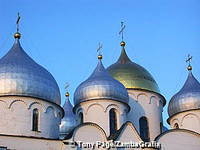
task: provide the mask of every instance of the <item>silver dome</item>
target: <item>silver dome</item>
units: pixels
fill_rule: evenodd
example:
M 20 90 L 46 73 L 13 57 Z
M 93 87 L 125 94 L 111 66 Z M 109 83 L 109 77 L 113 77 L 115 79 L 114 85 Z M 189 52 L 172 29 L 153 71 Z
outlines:
M 74 97 L 74 101 L 75 105 L 76 105 L 82 102 L 91 100 L 108 99 L 119 101 L 124 103 L 128 103 L 129 98 L 128 95 L 126 88 L 120 82 L 116 80 L 112 77 L 110 75 L 105 69 L 100 59 L 99 60 L 98 64 L 94 71 L 88 79 L 79 85 L 75 92 Z
M 76 121 L 75 116 L 73 112 L 73 107 L 69 100 L 68 96 L 63 107 L 65 114 L 62 120 L 61 119 L 60 130 L 60 139 L 64 139 L 76 126 Z
M 60 105 L 60 92 L 57 84 L 55 80 L 51 74 L 45 69 L 34 61 L 33 59 L 29 57 L 23 49 L 20 44 L 19 39 L 16 39 L 15 43 L 6 55 L 0 59 L 0 96 L 24 96 L 33 97 L 45 100 L 46 101 L 52 102 L 57 104 Z
M 170 117 L 178 113 L 190 110 L 199 109 L 200 109 L 200 84 L 197 79 L 193 76 L 192 72 L 189 72 L 188 78 L 187 79 L 184 85 L 180 91 L 172 97 L 169 103 L 168 109 L 168 113 Z

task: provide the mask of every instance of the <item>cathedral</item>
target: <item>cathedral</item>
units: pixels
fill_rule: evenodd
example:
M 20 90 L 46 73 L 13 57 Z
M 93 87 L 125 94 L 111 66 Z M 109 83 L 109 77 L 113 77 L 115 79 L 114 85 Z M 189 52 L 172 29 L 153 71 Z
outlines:
M 97 63 L 96 67 L 86 80 L 79 84 L 74 93 L 73 100 L 74 106 L 70 102 L 70 93 L 66 92 L 65 97 L 65 104 L 61 107 L 61 97 L 59 88 L 57 83 L 53 76 L 44 68 L 38 64 L 25 52 L 20 43 L 21 34 L 17 31 L 14 35 L 15 40 L 12 47 L 0 60 L 0 150 L 89 150 L 97 149 L 104 150 L 143 150 L 200 150 L 200 84 L 193 74 L 191 64 L 188 65 L 188 76 L 183 86 L 171 99 L 168 106 L 166 106 L 166 98 L 159 92 L 159 87 L 153 77 L 146 69 L 132 61 L 128 56 L 125 49 L 127 47 L 124 41 L 120 42 L 121 54 L 117 61 L 105 69 L 103 63 L 103 57 L 100 53 L 97 58 Z M 162 114 L 164 106 L 168 108 L 169 117 L 167 121 L 170 126 L 170 130 L 163 126 L 163 119 Z M 188 58 L 189 63 L 191 58 Z

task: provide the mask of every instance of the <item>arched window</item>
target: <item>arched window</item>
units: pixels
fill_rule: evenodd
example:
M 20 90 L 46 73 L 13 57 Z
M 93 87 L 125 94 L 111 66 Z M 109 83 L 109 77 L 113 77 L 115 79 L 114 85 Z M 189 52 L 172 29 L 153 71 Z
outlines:
M 179 129 L 179 127 L 178 123 L 175 123 L 174 126 L 175 129 Z
M 33 111 L 32 124 L 32 130 L 34 131 L 38 131 L 39 117 L 39 112 L 37 108 L 36 107 Z
M 150 140 L 149 135 L 149 129 L 148 122 L 146 117 L 141 117 L 139 120 L 140 131 L 140 135 L 143 141 L 148 142 Z
M 116 112 L 114 108 L 113 108 L 109 111 L 110 125 L 110 134 L 112 134 L 116 132 L 117 128 L 117 116 Z
M 80 122 L 78 123 L 82 124 L 84 120 L 83 121 L 84 117 L 83 119 L 83 113 L 81 112 L 80 111 L 79 116 Z

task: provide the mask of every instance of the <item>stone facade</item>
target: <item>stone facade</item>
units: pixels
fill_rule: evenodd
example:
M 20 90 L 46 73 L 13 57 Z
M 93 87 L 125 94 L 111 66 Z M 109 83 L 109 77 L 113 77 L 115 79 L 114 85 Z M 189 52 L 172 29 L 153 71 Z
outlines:
M 163 124 L 162 115 L 162 114 L 164 103 L 163 97 L 155 93 L 151 92 L 136 90 L 128 90 L 129 94 L 129 105 L 131 108 L 130 112 L 128 114 L 128 121 L 130 121 L 133 123 L 139 133 L 139 119 L 144 116 L 148 119 L 149 127 L 150 140 L 152 140 L 156 137 L 161 133 L 161 129 L 160 124 Z
M 59 137 L 59 125 L 61 121 L 62 117 L 64 113 L 62 108 L 58 105 L 39 99 L 28 97 L 10 96 L 6 96 L 8 97 L 0 97 L 0 129 L 0 134 L 13 135 L 26 136 L 41 137 L 46 138 L 55 139 Z M 39 111 L 39 120 L 38 131 L 32 131 L 32 123 L 33 109 L 35 109 L 36 107 Z

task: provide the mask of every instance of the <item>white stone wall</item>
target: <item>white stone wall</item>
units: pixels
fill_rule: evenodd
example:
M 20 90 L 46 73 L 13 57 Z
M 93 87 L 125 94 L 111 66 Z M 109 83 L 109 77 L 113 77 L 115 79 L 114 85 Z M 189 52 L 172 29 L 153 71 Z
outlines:
M 128 107 L 127 105 L 120 102 L 115 101 L 111 100 L 105 100 L 94 100 L 83 102 L 81 103 L 79 107 L 76 108 L 75 113 L 77 115 L 77 119 L 81 111 L 83 113 L 84 123 L 86 122 L 90 122 L 95 123 L 101 127 L 106 133 L 107 137 L 108 136 L 110 135 L 109 114 L 110 109 L 115 108 L 117 115 L 117 128 L 119 129 L 123 123 L 125 123 L 127 120 L 127 115 Z
M 177 114 L 171 117 L 169 120 L 170 125 L 173 130 L 175 128 L 175 124 L 178 124 L 179 128 L 182 129 L 187 129 L 193 131 L 194 131 L 200 134 L 200 110 L 190 110 L 192 111 L 188 111 Z
M 161 144 L 161 150 L 199 150 L 200 148 L 200 135 L 196 133 L 184 130 L 172 130 L 168 131 L 158 138 L 157 141 L 158 142 Z
M 42 139 L 32 138 L 20 137 L 4 136 L 0 136 L 0 146 L 4 146 L 8 148 L 8 149 L 15 150 L 69 150 L 71 149 L 67 149 L 63 142 L 59 140 L 54 140 Z
M 34 98 L 26 97 L 13 96 L 10 96 L 6 97 L 0 97 L 0 134 L 12 135 L 31 136 L 39 137 L 52 138 L 58 138 L 59 136 L 59 125 L 63 114 L 62 109 L 62 108 L 55 104 L 38 99 Z M 39 131 L 32 131 L 32 113 L 34 108 L 37 108 L 39 111 Z
M 100 146 L 97 146 L 97 141 L 102 142 L 106 142 L 107 140 L 106 134 L 102 128 L 97 125 L 92 123 L 87 123 L 89 124 L 85 124 L 76 129 L 73 134 L 72 140 L 78 142 L 80 141 L 81 142 L 85 143 L 96 144 L 96 146 L 92 147 L 85 147 L 80 145 L 81 148 L 79 149 L 89 150 L 93 150 L 94 147 L 95 149 L 95 150 L 99 149 L 100 150 L 108 150 L 106 149 L 99 145 Z
M 130 112 L 128 114 L 128 121 L 131 121 L 134 125 L 139 133 L 140 133 L 139 126 L 139 119 L 144 116 L 146 117 L 148 121 L 149 127 L 150 140 L 154 140 L 161 132 L 160 131 L 160 122 L 162 122 L 163 101 L 163 98 L 159 95 L 155 93 L 151 92 L 144 91 L 140 90 L 130 90 L 130 89 L 128 90 L 129 96 L 129 105 L 131 108 Z

